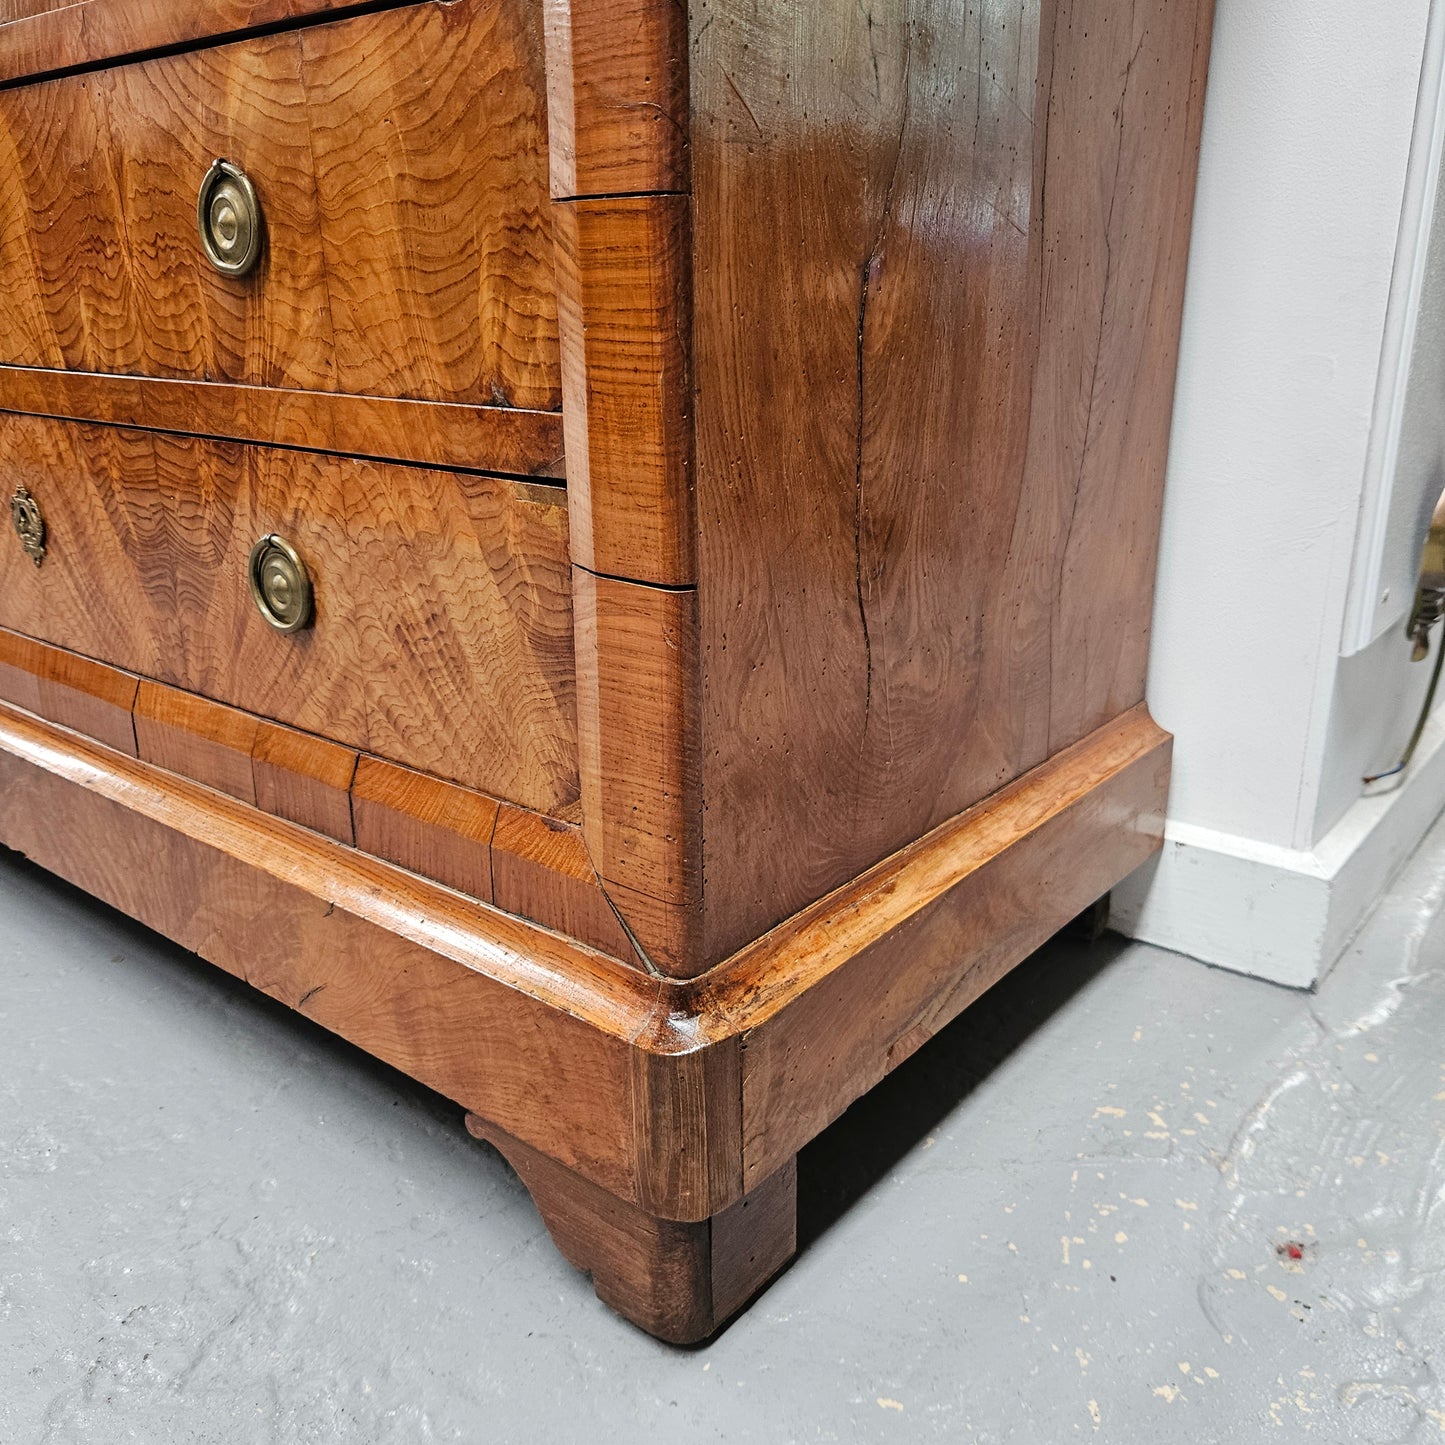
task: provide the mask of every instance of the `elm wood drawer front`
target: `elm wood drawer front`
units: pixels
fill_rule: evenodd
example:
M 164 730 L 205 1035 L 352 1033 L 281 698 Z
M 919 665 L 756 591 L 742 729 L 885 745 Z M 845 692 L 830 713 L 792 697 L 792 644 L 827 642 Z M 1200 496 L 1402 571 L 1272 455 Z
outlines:
M 557 487 L 117 428 L 0 414 L 4 493 L 21 483 L 33 494 L 47 522 L 46 557 L 37 568 L 9 528 L 0 540 L 0 626 L 548 813 L 569 808 L 579 796 L 566 494 Z M 266 623 L 250 594 L 247 559 L 255 540 L 271 532 L 285 537 L 298 552 L 314 582 L 315 620 L 303 631 L 283 635 Z
M 0 362 L 20 366 L 197 380 L 552 411 L 560 407 L 560 369 L 549 201 L 541 7 L 537 0 L 429 0 L 419 4 L 0 91 Z M 266 235 L 257 269 L 241 277 L 221 275 L 205 257 L 198 234 L 197 199 L 203 176 L 217 157 L 242 167 L 258 191 Z

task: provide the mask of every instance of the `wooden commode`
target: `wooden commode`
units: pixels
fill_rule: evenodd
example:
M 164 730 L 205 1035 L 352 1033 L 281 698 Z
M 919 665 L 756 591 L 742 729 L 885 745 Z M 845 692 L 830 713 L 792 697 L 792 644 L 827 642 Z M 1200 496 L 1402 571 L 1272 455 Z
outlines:
M 0 671 L 0 840 L 453 1099 L 526 1182 L 555 1240 L 617 1310 L 663 1339 L 696 1341 L 737 1310 L 794 1252 L 797 1151 L 973 999 L 1160 847 L 1171 743 L 1144 708 L 1148 626 L 1213 0 L 902 0 L 872 11 L 849 0 L 0 0 Z

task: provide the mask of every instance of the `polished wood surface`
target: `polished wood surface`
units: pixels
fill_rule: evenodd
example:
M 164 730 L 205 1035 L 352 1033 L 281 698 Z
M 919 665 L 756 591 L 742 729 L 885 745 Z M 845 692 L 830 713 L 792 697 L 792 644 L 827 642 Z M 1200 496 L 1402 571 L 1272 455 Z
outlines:
M 637 1198 L 630 1041 L 646 1030 L 656 1006 L 658 982 L 606 957 L 238 802 L 0 707 L 0 838 L 40 864 L 479 1114 L 623 1198 Z
M 792 6 L 693 0 L 691 22 L 694 325 L 705 890 L 702 965 L 720 957 L 1142 699 L 1157 527 L 1211 12 L 1209 0 L 1143 0 L 1132 7 L 1071 0 L 984 7 L 915 0 L 880 11 L 831 0 L 810 7 L 805 25 Z
M 490 846 L 499 806 L 495 800 L 368 756 L 359 761 L 351 790 L 356 843 L 363 850 L 484 901 L 492 899 Z
M 144 760 L 255 805 L 257 800 L 252 763 L 259 722 L 251 715 L 178 690 L 142 680 L 133 709 L 138 755 Z
M 528 811 L 220 703 L 128 674 L 0 629 L 0 700 L 94 737 L 157 766 L 219 791 L 529 920 L 646 971 L 649 966 L 622 922 L 593 866 L 577 822 Z
M 603 1188 L 659 1217 L 698 1223 L 745 1197 L 744 1140 L 749 1181 L 762 1181 L 795 1140 L 833 1116 L 1080 908 L 1076 898 L 1102 878 L 1118 878 L 1159 847 L 1169 742 L 1140 709 L 1081 743 L 697 981 L 664 980 L 156 768 L 0 705 L 0 837 L 42 864 L 387 1060 Z
M 555 199 L 685 191 L 687 184 L 687 7 L 683 0 L 543 0 L 545 19 L 551 187 Z
M 252 761 L 256 805 L 264 811 L 349 844 L 355 843 L 351 791 L 358 764 L 358 753 L 320 738 L 257 719 Z
M 565 808 L 578 798 L 572 629 L 564 493 L 553 487 L 127 430 L 0 415 L 0 441 L 8 483 L 25 482 L 45 512 L 50 537 L 48 558 L 36 569 L 11 534 L 0 539 L 0 624 L 151 678 L 443 776 L 542 812 Z M 255 540 L 272 531 L 289 538 L 313 575 L 315 625 L 294 635 L 279 635 L 263 620 L 250 595 L 246 559 Z
M 492 902 L 507 911 L 528 918 L 642 968 L 647 966 L 609 899 L 590 858 L 579 826 L 503 804 L 500 808 L 491 841 Z
M 1022 959 L 1162 846 L 1172 740 L 1139 707 L 1060 754 L 731 958 L 711 979 L 713 1004 L 746 1033 L 743 1058 L 744 1180 L 762 1180 Z
M 339 17 L 317 0 L 217 0 L 203 47 L 195 1 L 93 0 L 19 19 L 12 0 L 0 66 L 85 64 L 153 44 L 149 59 L 0 89 L 0 364 L 0 453 L 46 513 L 50 553 L 38 570 L 12 538 L 0 563 L 0 838 L 444 1093 L 513 1161 L 559 1244 L 617 1308 L 664 1338 L 705 1336 L 793 1251 L 796 1157 L 807 1141 L 1010 968 L 1160 847 L 1171 744 L 1141 703 L 1156 542 L 1212 0 L 1034 0 L 979 6 L 905 0 L 880 12 L 834 0 L 429 0 Z M 213 155 L 242 162 L 262 190 L 269 249 L 255 279 L 223 281 L 199 259 L 193 188 Z M 244 584 L 249 545 L 270 530 L 293 541 L 317 585 L 314 626 L 287 638 L 264 626 Z
M 98 741 L 123 754 L 138 755 L 133 713 L 140 679 L 122 671 L 100 665 L 85 658 L 41 646 L 29 639 L 0 630 L 0 698 Z
M 554 207 L 565 405 L 563 417 L 572 519 L 573 560 L 595 573 L 677 587 L 695 582 L 688 363 L 687 201 L 678 196 L 571 201 Z
M 203 383 L 0 365 L 0 411 L 10 411 L 337 452 L 382 460 L 409 461 L 522 476 L 561 477 L 564 469 L 561 414 L 490 406 L 470 406 L 208 382 Z
M 357 0 L 0 0 L 0 83 L 236 33 L 352 7 Z
M 560 377 L 547 180 L 545 94 L 540 11 L 530 0 L 426 3 L 0 92 L 0 361 L 16 364 L 539 409 L 560 405 Z M 265 217 L 265 250 L 256 274 L 242 279 L 212 270 L 197 238 L 196 195 L 214 157 L 240 164 L 256 185 Z
M 531 1194 L 555 1243 L 571 1264 L 592 1276 L 596 1292 L 603 1301 L 659 1339 L 676 1344 L 694 1344 L 710 1336 L 751 1298 L 794 1254 L 796 1247 L 796 1164 L 792 1160 L 748 1195 L 710 1220 L 691 1224 L 659 1219 L 605 1191 L 475 1115 L 467 1115 L 467 1128 L 505 1156 Z
M 597 577 L 576 567 L 573 588 L 577 635 L 578 728 L 584 834 L 591 859 L 646 957 L 662 972 L 681 976 L 693 972 L 699 884 L 697 822 L 688 805 L 696 795 L 697 740 L 695 595 Z M 632 907 L 631 895 L 640 895 L 642 908 Z
M 76 0 L 0 0 L 0 26 L 17 20 L 29 18 L 73 4 Z

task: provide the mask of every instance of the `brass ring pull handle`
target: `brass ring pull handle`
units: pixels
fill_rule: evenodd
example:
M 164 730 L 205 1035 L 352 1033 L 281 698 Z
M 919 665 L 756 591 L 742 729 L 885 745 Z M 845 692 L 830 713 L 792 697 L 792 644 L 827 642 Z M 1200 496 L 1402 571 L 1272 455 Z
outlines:
M 10 500 L 10 509 L 12 524 L 24 550 L 38 568 L 46 557 L 46 525 L 38 504 L 23 484 L 18 485 Z
M 268 534 L 257 541 L 251 550 L 248 569 L 250 590 L 257 607 L 268 624 L 282 633 L 293 633 L 307 626 L 313 616 L 313 592 L 308 570 L 296 551 L 282 538 L 274 534 Z
M 213 161 L 201 184 L 197 207 L 198 229 L 205 254 L 214 267 L 225 275 L 243 276 L 253 268 L 260 255 L 263 228 L 261 208 L 254 186 L 242 170 L 225 159 Z

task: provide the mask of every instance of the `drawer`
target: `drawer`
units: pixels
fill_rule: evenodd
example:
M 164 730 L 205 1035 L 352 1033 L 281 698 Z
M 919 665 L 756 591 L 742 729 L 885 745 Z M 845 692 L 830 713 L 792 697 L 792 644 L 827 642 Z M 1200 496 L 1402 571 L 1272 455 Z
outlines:
M 548 190 L 546 114 L 540 0 L 428 0 L 417 4 L 0 91 L 0 364 L 548 411 L 560 407 L 560 373 Z M 263 215 L 259 261 L 246 275 L 224 275 L 206 258 L 198 221 L 198 195 L 212 162 L 222 158 L 243 169 Z
M 578 797 L 575 684 L 565 492 L 550 486 L 280 449 L 0 414 L 5 497 L 23 485 L 45 519 L 45 556 L 37 567 L 9 525 L 0 545 L 0 626 L 542 811 L 566 811 Z M 286 539 L 310 575 L 315 605 L 310 626 L 285 634 L 267 622 L 252 596 L 248 565 L 254 543 L 272 533 Z

